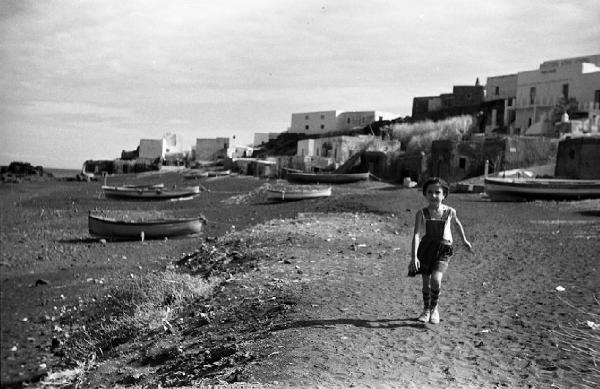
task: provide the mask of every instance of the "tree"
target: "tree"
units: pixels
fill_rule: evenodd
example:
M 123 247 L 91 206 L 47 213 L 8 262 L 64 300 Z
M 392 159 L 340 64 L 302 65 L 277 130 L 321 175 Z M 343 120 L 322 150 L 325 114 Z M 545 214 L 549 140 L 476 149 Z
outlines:
M 578 112 L 578 105 L 579 107 L 578 101 L 574 98 L 570 98 L 566 99 L 565 97 L 561 97 L 559 101 L 553 108 L 551 113 L 551 117 L 552 123 L 560 122 L 565 111 L 570 117 L 574 114 Z

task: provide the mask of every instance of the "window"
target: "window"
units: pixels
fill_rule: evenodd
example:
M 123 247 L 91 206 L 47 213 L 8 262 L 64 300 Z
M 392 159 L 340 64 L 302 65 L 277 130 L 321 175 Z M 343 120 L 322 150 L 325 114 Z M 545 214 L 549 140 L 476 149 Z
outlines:
M 325 115 L 321 114 L 323 115 L 320 116 L 322 120 L 325 119 Z
M 536 96 L 536 87 L 530 87 L 530 91 L 529 98 L 530 105 L 531 105 L 535 104 Z
M 466 158 L 464 157 L 460 157 L 459 160 L 459 168 L 464 170 L 465 168 L 466 170 Z
M 347 119 L 347 123 L 350 124 L 351 120 L 349 116 Z
M 562 87 L 562 94 L 565 99 L 568 99 L 569 97 L 569 84 L 563 84 Z
M 528 126 L 531 126 L 532 124 L 532 118 L 530 118 L 532 117 L 528 118 Z
M 600 104 L 600 90 L 595 90 L 594 95 L 594 101 L 596 104 Z
M 305 115 L 305 120 L 309 120 L 309 115 Z
M 309 130 L 309 125 L 305 125 L 305 130 Z
M 499 93 L 500 91 L 500 89 L 498 85 L 497 87 L 496 85 L 494 94 L 497 96 L 501 93 Z
M 321 124 L 320 127 L 322 129 L 326 128 L 325 127 L 324 124 Z

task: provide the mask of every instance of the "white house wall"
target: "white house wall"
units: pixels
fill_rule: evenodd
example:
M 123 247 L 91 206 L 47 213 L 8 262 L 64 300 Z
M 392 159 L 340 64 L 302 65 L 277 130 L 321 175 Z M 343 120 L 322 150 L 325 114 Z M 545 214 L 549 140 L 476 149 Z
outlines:
M 230 138 L 198 138 L 196 141 L 196 161 L 213 161 L 219 159 L 219 158 L 230 157 L 233 155 L 233 149 L 230 145 Z
M 165 139 L 141 139 L 140 142 L 139 154 L 139 158 L 152 159 L 161 158 L 165 156 L 166 148 Z
M 336 131 L 350 130 L 358 128 L 362 128 L 374 122 L 381 120 L 392 120 L 398 117 L 396 114 L 382 111 L 346 111 L 348 112 L 343 112 L 338 115 L 336 121 Z
M 600 68 L 591 64 L 574 63 L 557 67 L 547 67 L 542 70 L 527 71 L 518 73 L 517 80 L 517 91 L 515 108 L 516 114 L 515 127 L 521 129 L 521 133 L 534 123 L 543 119 L 547 119 L 552 109 L 560 100 L 563 95 L 563 85 L 568 85 L 568 98 L 575 98 L 586 112 L 585 106 L 594 100 L 595 91 L 600 89 Z M 535 88 L 535 95 L 531 96 L 532 88 Z
M 336 111 L 319 111 L 315 112 L 295 113 L 291 114 L 291 125 L 289 131 L 290 133 L 319 134 L 335 131 L 336 127 Z
M 488 77 L 486 82 L 485 89 L 485 101 L 501 100 L 512 99 L 516 97 L 517 91 L 517 74 L 512 74 L 510 75 L 496 76 L 492 77 Z

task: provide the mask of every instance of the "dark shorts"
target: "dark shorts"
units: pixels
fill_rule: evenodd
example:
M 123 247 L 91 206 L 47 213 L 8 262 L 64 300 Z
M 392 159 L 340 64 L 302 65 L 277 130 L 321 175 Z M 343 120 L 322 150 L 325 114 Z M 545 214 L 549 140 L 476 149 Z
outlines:
M 429 241 L 420 242 L 417 254 L 420 264 L 420 270 L 415 274 L 421 274 L 430 275 L 436 271 L 444 273 L 447 270 L 450 258 L 453 254 L 453 249 L 451 245 Z

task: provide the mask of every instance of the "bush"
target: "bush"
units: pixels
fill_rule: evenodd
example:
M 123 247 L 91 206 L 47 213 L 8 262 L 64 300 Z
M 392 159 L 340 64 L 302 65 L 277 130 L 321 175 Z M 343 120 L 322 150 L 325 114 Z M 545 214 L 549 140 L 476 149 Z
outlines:
M 134 339 L 154 330 L 170 327 L 169 315 L 179 309 L 186 303 L 195 299 L 207 297 L 220 281 L 216 278 L 207 279 L 173 272 L 164 272 L 157 274 L 150 274 L 135 278 L 117 287 L 111 289 L 107 295 L 84 309 L 80 314 L 80 318 L 70 318 L 71 324 L 75 324 L 77 330 L 68 340 L 65 348 L 73 359 L 79 360 L 92 353 L 99 351 L 103 353 L 118 345 Z
M 468 134 L 472 126 L 473 122 L 472 116 L 463 115 L 436 122 L 429 120 L 413 123 L 409 123 L 393 124 L 390 138 L 399 140 L 402 144 L 406 145 L 406 151 L 410 152 L 421 151 L 429 151 L 434 140 L 450 139 L 459 140 L 464 136 Z

